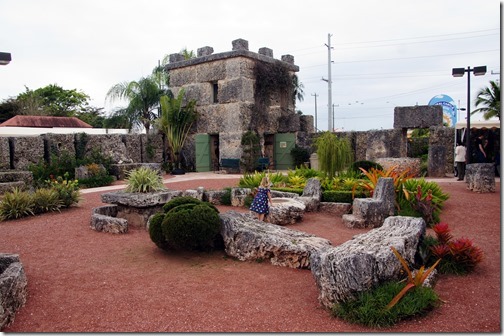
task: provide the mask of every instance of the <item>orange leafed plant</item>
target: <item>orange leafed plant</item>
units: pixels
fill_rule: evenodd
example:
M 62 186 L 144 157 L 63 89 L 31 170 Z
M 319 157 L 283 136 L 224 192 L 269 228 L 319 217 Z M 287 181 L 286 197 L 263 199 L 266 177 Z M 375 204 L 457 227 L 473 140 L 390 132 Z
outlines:
M 427 271 L 423 265 L 414 276 L 410 270 L 407 263 L 404 259 L 395 248 L 391 246 L 391 249 L 398 259 L 402 265 L 406 272 L 408 276 L 406 285 L 391 301 L 386 307 L 387 310 L 390 309 L 399 302 L 400 299 L 411 289 L 415 287 L 420 287 L 425 281 L 441 260 L 442 259 L 438 259 Z
M 389 177 L 393 178 L 394 186 L 396 193 L 400 190 L 403 182 L 408 179 L 413 177 L 408 168 L 399 174 L 396 170 L 397 166 L 393 166 L 385 170 L 377 169 L 373 167 L 368 171 L 363 168 L 359 168 L 367 178 L 370 181 L 362 181 L 354 185 L 352 192 L 354 193 L 359 186 L 370 192 L 371 198 L 378 183 L 379 178 L 384 177 Z

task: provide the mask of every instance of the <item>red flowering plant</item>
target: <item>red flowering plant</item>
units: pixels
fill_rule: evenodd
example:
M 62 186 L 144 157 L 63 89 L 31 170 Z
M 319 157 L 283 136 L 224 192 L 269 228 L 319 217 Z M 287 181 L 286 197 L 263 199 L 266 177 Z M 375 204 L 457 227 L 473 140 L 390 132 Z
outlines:
M 469 273 L 473 271 L 478 263 L 482 261 L 484 256 L 483 252 L 480 248 L 473 244 L 472 240 L 465 238 L 460 238 L 454 239 L 448 224 L 442 222 L 433 226 L 433 231 L 435 232 L 436 236 L 433 243 L 431 242 L 429 247 L 430 253 L 430 261 L 441 259 L 438 269 L 440 273 L 457 274 L 461 275 Z

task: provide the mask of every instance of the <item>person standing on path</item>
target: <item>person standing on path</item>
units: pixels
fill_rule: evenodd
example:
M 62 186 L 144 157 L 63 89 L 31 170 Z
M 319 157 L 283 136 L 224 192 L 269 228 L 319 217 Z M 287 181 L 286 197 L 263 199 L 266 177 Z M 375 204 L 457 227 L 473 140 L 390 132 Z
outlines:
M 466 159 L 466 147 L 460 142 L 458 142 L 455 151 L 455 160 L 457 168 L 458 176 L 458 181 L 464 180 L 465 173 Z
M 250 207 L 250 210 L 257 213 L 257 216 L 260 221 L 264 220 L 266 215 L 269 214 L 269 207 L 272 203 L 271 192 L 269 188 L 270 184 L 269 178 L 265 176 L 262 180 L 257 192 L 256 196 L 254 198 Z
M 484 137 L 483 134 L 480 134 L 476 140 L 476 153 L 477 163 L 485 163 L 486 161 L 487 156 L 485 152 L 485 150 L 483 146 L 483 141 Z

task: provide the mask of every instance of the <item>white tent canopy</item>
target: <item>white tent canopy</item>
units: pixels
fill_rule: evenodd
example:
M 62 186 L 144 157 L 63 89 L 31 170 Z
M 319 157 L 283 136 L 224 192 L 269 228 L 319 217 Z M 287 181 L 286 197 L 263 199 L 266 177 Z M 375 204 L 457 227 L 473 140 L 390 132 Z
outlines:
M 470 124 L 471 129 L 475 128 L 476 129 L 482 129 L 487 128 L 485 129 L 499 128 L 500 130 L 500 121 L 498 120 L 487 120 L 485 121 L 471 121 Z M 461 129 L 466 128 L 467 124 L 466 122 L 457 122 L 455 126 L 456 129 Z

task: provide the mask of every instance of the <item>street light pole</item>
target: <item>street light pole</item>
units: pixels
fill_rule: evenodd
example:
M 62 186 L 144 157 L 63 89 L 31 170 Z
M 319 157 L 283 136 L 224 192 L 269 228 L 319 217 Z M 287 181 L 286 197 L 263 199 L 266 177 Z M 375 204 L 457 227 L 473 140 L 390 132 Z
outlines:
M 452 77 L 463 77 L 465 72 L 469 73 L 468 74 L 467 79 L 467 118 L 466 123 L 467 121 L 466 130 L 466 159 L 467 163 L 471 163 L 472 155 L 471 149 L 470 132 L 470 101 L 471 97 L 470 92 L 470 72 L 473 72 L 475 76 L 485 75 L 487 69 L 486 66 L 480 66 L 472 68 L 468 65 L 467 69 L 463 68 L 452 68 Z

